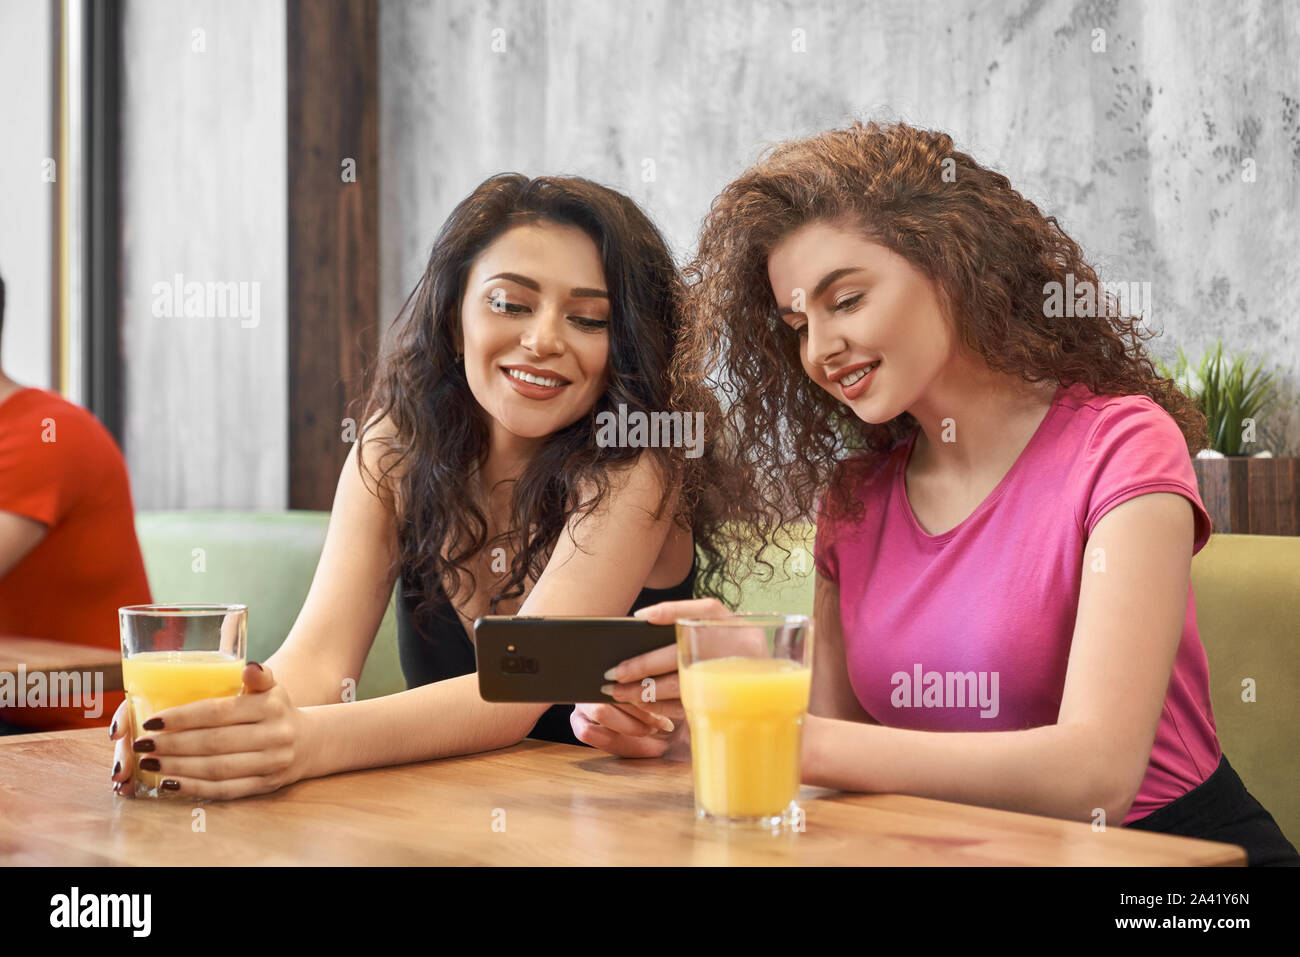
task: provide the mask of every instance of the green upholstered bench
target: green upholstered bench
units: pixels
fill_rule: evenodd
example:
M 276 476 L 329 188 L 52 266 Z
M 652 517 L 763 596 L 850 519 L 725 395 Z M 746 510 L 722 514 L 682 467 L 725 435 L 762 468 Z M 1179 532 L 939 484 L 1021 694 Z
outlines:
M 1300 537 L 1215 534 L 1193 561 L 1193 584 L 1200 630 L 1209 661 L 1212 703 L 1222 747 L 1251 792 L 1269 809 L 1292 842 L 1300 841 L 1300 738 L 1300 705 L 1294 692 L 1300 682 Z M 264 512 L 140 512 L 136 525 L 155 602 L 240 602 L 249 605 L 249 657 L 257 661 L 267 658 L 287 635 L 307 594 L 324 539 L 329 513 L 296 511 Z M 774 580 L 765 584 L 753 579 L 746 583 L 736 607 L 746 611 L 811 613 L 813 596 L 812 525 L 793 528 L 792 555 L 772 552 L 768 559 L 779 566 Z M 404 690 L 397 651 L 393 604 L 391 600 L 358 684 L 359 697 L 372 697 Z M 1244 680 L 1254 679 L 1257 701 L 1243 701 Z M 205 570 L 195 571 L 200 548 Z
M 248 605 L 248 659 L 264 662 L 286 638 L 307 596 L 324 542 L 329 513 L 314 511 L 181 511 L 137 513 L 136 528 L 154 601 L 158 603 L 238 603 Z M 398 659 L 394 603 L 391 599 L 357 685 L 358 698 L 381 696 L 406 689 Z

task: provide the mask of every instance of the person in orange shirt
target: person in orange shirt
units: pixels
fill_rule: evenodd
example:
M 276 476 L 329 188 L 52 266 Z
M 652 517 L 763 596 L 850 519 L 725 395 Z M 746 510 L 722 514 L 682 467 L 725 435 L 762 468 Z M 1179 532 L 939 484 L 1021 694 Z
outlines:
M 119 650 L 117 607 L 152 602 L 134 524 L 134 513 L 125 461 L 111 435 L 89 411 L 48 390 L 24 386 L 10 379 L 0 367 L 0 650 L 6 637 L 39 638 Z M 34 697 L 30 675 L 22 688 L 11 677 L 8 692 L 0 684 L 0 733 L 107 726 L 122 699 L 122 692 L 105 693 L 92 702 L 95 682 L 82 682 L 81 698 L 62 708 Z M 0 336 L 4 321 L 4 283 L 0 279 Z

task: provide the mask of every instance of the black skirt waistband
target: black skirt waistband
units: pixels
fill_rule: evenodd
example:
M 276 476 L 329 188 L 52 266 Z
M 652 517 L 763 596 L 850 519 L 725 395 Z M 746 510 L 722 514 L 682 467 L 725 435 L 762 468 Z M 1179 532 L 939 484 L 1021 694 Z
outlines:
M 1240 845 L 1246 850 L 1249 866 L 1300 866 L 1300 855 L 1283 834 L 1271 815 L 1246 789 L 1224 754 L 1215 772 L 1200 785 L 1161 808 L 1127 826 L 1131 828 Z

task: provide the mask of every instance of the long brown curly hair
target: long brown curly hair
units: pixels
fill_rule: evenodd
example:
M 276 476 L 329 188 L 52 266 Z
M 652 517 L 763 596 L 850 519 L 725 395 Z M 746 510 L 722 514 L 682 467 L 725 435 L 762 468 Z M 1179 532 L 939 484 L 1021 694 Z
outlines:
M 677 358 L 676 382 L 709 381 L 729 400 L 724 420 L 712 434 L 725 445 L 729 468 L 714 493 L 728 520 L 753 529 L 758 539 L 733 537 L 727 547 L 729 561 L 742 561 L 744 550 L 756 546 L 761 557 L 775 530 L 813 516 L 824 489 L 831 516 L 861 515 L 855 480 L 920 426 L 909 412 L 885 423 L 867 424 L 807 377 L 801 365 L 798 340 L 781 320 L 767 274 L 768 255 L 788 234 L 813 221 L 845 226 L 903 256 L 935 285 L 939 300 L 960 341 L 991 368 L 1030 382 L 1083 383 L 1096 394 L 1147 395 L 1174 417 L 1192 453 L 1206 445 L 1205 418 L 1171 380 L 1159 376 L 1141 343 L 1152 336 L 1138 315 L 1127 315 L 1060 224 L 1011 187 L 1009 180 L 956 149 L 950 136 L 908 125 L 853 122 L 849 127 L 774 146 L 717 197 L 703 223 L 697 256 L 686 267 L 688 320 Z M 1045 316 L 1047 283 L 1065 283 L 1072 274 L 1076 289 L 1088 281 L 1098 292 L 1096 315 L 1063 321 Z
M 380 359 L 365 406 L 360 442 L 379 442 L 378 475 L 370 475 L 357 456 L 361 474 L 392 507 L 400 553 L 395 559 L 417 623 L 425 609 L 438 604 L 433 588 L 440 583 L 448 596 L 460 588 L 472 558 L 488 547 L 504 546 L 512 561 L 489 599 L 492 612 L 502 600 L 522 596 L 527 578 L 540 576 L 563 528 L 577 511 L 590 515 L 609 492 L 611 469 L 644 453 L 651 456 L 665 482 L 660 516 L 674 487 L 680 491 L 674 521 L 694 533 L 696 548 L 714 557 L 710 522 L 699 504 L 698 487 L 716 480 L 716 462 L 707 442 L 700 457 L 686 460 L 679 449 L 602 446 L 595 441 L 597 416 L 625 404 L 629 413 L 691 409 L 713 414 L 708 391 L 699 387 L 682 391 L 686 406 L 672 405 L 670 365 L 682 318 L 682 277 L 659 231 L 631 198 L 583 177 L 528 177 L 514 172 L 489 177 L 453 209 L 434 242 L 425 272 L 398 315 L 393 348 Z M 488 455 L 489 418 L 471 392 L 455 346 L 468 271 L 479 254 L 509 227 L 537 221 L 573 226 L 589 234 L 600 254 L 611 306 L 608 386 L 588 415 L 553 434 L 512 483 L 508 529 L 489 541 L 487 517 L 466 490 Z M 393 425 L 393 435 L 370 434 L 385 414 Z M 400 479 L 390 474 L 401 464 Z

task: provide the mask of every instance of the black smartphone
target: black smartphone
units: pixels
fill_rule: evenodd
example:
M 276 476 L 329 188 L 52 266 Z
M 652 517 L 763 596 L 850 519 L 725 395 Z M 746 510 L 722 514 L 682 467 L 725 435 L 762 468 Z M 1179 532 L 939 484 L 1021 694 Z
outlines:
M 638 618 L 503 616 L 482 616 L 474 622 L 475 646 L 480 694 L 485 701 L 571 704 L 613 700 L 599 690 L 607 682 L 603 673 L 623 661 L 677 642 L 674 625 L 657 625 Z

